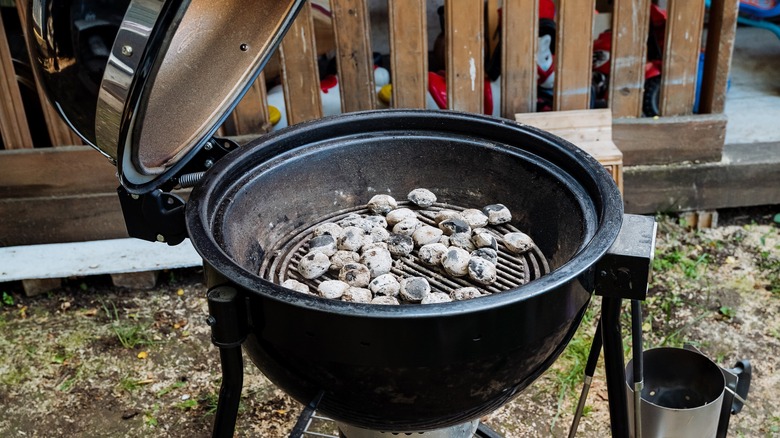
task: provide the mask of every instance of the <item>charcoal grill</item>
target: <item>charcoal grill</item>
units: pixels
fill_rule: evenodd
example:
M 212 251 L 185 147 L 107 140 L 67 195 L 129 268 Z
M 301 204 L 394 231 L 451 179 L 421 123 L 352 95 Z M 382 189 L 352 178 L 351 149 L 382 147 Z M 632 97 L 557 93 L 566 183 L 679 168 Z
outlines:
M 302 1 L 239 1 L 220 3 L 219 10 L 206 0 L 179 1 L 129 0 L 122 2 L 39 0 L 30 2 L 31 37 L 40 76 L 55 106 L 82 138 L 116 163 L 121 184 L 118 193 L 130 236 L 176 244 L 188 236 L 206 264 L 212 340 L 220 349 L 224 379 L 214 428 L 215 436 L 232 436 L 242 382 L 242 350 L 269 379 L 301 403 L 339 421 L 347 432 L 444 434 L 477 420 L 515 397 L 554 362 L 576 330 L 595 289 L 603 295 L 602 326 L 613 435 L 626 436 L 628 427 L 619 315 L 621 298 L 643 299 L 654 242 L 653 219 L 624 215 L 621 197 L 609 174 L 588 154 L 552 134 L 504 120 L 454 112 L 399 110 L 354 113 L 302 124 L 259 138 L 242 147 L 212 135 L 261 70 Z M 381 306 L 327 300 L 284 289 L 274 282 L 292 274 L 302 236 L 331 213 L 360 210 L 372 193 L 391 193 L 400 198 L 416 186 L 432 189 L 441 202 L 457 208 L 477 208 L 500 201 L 514 213 L 509 225 L 530 233 L 537 245 L 528 257 L 513 258 L 494 294 L 466 301 L 416 306 Z M 171 190 L 194 184 L 187 203 Z M 439 278 L 436 287 L 446 290 L 456 284 Z M 84 28 L 67 24 L 96 21 L 101 25 Z M 401 268 L 418 271 L 424 268 L 414 263 Z

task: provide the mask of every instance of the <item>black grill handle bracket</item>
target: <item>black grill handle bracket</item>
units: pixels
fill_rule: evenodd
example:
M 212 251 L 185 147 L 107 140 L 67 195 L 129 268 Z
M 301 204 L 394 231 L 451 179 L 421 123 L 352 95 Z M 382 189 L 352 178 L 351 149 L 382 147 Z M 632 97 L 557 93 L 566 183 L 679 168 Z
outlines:
M 626 214 L 617 238 L 606 254 L 599 261 L 596 266 L 596 294 L 605 297 L 639 300 L 645 300 L 652 268 L 655 248 L 657 226 L 654 217 Z

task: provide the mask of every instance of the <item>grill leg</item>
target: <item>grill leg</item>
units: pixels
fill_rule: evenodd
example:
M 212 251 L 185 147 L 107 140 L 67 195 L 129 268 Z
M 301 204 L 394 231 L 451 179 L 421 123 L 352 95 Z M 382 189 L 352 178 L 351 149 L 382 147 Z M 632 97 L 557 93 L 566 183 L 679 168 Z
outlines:
M 602 311 L 601 318 L 604 356 L 612 437 L 620 438 L 629 436 L 629 424 L 628 417 L 625 369 L 620 321 L 621 299 L 604 296 L 602 300 Z
M 222 372 L 222 381 L 213 429 L 212 437 L 217 438 L 225 438 L 234 436 L 235 425 L 237 418 L 240 399 L 243 381 L 243 365 L 240 346 L 231 348 L 220 348 L 220 353 Z

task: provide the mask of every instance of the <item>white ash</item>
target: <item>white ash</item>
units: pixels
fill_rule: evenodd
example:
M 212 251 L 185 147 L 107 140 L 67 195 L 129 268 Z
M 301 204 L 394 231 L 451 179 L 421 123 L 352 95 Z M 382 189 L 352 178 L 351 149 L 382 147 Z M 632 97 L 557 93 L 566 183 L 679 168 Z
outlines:
M 465 219 L 461 213 L 453 210 L 440 210 L 435 214 L 434 220 L 437 225 L 441 223 L 442 221 L 450 219 L 457 219 L 465 221 Z
M 334 255 L 330 257 L 330 265 L 329 269 L 332 270 L 339 271 L 345 264 L 350 263 L 355 263 L 360 260 L 360 256 L 357 252 L 353 251 L 339 250 Z
M 365 231 L 367 231 L 370 233 L 372 229 L 377 228 L 386 229 L 388 225 L 387 221 L 384 216 L 374 215 L 370 215 L 363 218 L 365 219 L 364 223 L 370 225 L 369 229 Z
M 364 222 L 363 216 L 357 213 L 350 213 L 338 221 L 338 225 L 344 228 L 352 226 L 358 226 Z
M 371 235 L 365 233 L 362 237 L 362 242 L 363 242 L 359 250 L 361 252 L 365 251 L 368 248 L 372 247 L 376 243 Z
M 444 235 L 439 239 L 439 243 L 440 243 L 446 247 L 452 246 L 450 244 L 450 240 L 449 236 L 445 235 Z
M 491 248 L 479 248 L 471 252 L 472 258 L 477 257 L 482 258 L 496 265 L 498 264 L 498 255 L 497 251 Z
M 407 208 L 398 208 L 388 213 L 385 218 L 386 218 L 387 224 L 391 227 L 400 222 L 406 219 L 416 219 L 417 217 L 415 212 Z
M 320 235 L 309 240 L 308 244 L 309 248 L 309 252 L 320 252 L 324 253 L 327 257 L 333 256 L 337 250 L 336 241 L 333 236 L 328 234 Z
M 369 288 L 375 295 L 398 296 L 400 289 L 400 283 L 394 275 L 389 273 L 387 274 L 381 275 L 373 279 L 369 284 Z
M 366 265 L 359 263 L 346 263 L 339 272 L 338 279 L 354 287 L 363 287 L 368 286 L 371 278 L 370 271 Z
M 364 251 L 360 259 L 360 263 L 364 265 L 369 269 L 371 278 L 374 278 L 390 272 L 392 265 L 392 257 L 389 250 L 378 247 L 374 247 Z
M 502 224 L 511 221 L 511 213 L 507 207 L 502 204 L 494 204 L 483 207 L 483 212 L 488 218 L 489 224 L 494 225 Z
M 464 220 L 456 218 L 452 218 L 443 221 L 438 224 L 438 227 L 442 230 L 444 234 L 450 236 L 457 233 L 471 233 L 471 228 L 468 223 Z
M 418 251 L 418 256 L 421 262 L 428 265 L 432 266 L 436 266 L 441 264 L 442 259 L 444 255 L 447 251 L 448 247 L 440 243 L 430 243 L 432 244 L 423 245 Z
M 464 287 L 457 289 L 453 290 L 450 294 L 450 298 L 455 301 L 458 301 L 470 299 L 477 298 L 483 295 L 480 290 L 474 287 Z
M 471 258 L 469 252 L 461 248 L 455 247 L 450 247 L 443 257 L 441 262 L 442 266 L 448 274 L 457 277 L 467 276 L 468 272 L 469 259 Z
M 410 277 L 408 278 L 403 278 L 400 283 L 400 297 L 406 301 L 413 302 L 421 302 L 431 291 L 430 285 L 427 279 L 423 277 Z
M 286 288 L 302 293 L 308 294 L 312 294 L 310 290 L 308 285 L 293 279 L 286 279 L 281 285 Z
M 490 232 L 484 229 L 479 229 L 482 231 L 475 231 L 472 237 L 472 241 L 477 248 L 490 248 L 496 250 L 498 249 L 497 240 L 494 235 Z
M 400 234 L 408 236 L 412 236 L 415 230 L 419 228 L 424 225 L 416 218 L 409 218 L 395 224 L 392 229 L 392 232 L 396 234 Z
M 344 228 L 342 235 L 338 238 L 337 246 L 339 250 L 357 251 L 365 244 L 364 239 L 365 233 L 363 229 L 355 226 L 348 226 Z
M 319 284 L 317 290 L 319 295 L 324 298 L 335 299 L 341 298 L 346 291 L 350 289 L 350 285 L 342 281 L 338 280 L 326 280 Z
M 422 299 L 421 304 L 429 304 L 444 303 L 453 301 L 448 294 L 441 292 L 434 292 L 429 294 L 428 294 Z
M 301 259 L 297 268 L 298 272 L 306 279 L 313 279 L 322 275 L 328 271 L 331 263 L 328 256 L 321 252 L 310 252 Z
M 400 234 L 391 233 L 388 242 L 388 249 L 393 256 L 398 257 L 404 257 L 409 255 L 413 251 L 414 247 L 413 239 L 409 236 Z
M 443 235 L 443 231 L 441 229 L 428 225 L 423 225 L 415 230 L 412 236 L 413 241 L 416 246 L 420 247 L 427 244 L 434 243 L 438 242 L 442 235 Z
M 370 303 L 373 298 L 372 292 L 368 289 L 355 287 L 350 287 L 341 297 L 342 301 L 348 302 L 365 303 Z
M 511 232 L 513 233 L 508 233 L 503 236 L 503 241 L 506 247 L 511 251 L 517 254 L 525 252 L 531 249 L 534 245 L 534 243 L 530 236 L 524 233 L 520 232 Z
M 417 188 L 408 193 L 407 198 L 409 201 L 420 207 L 424 208 L 432 206 L 435 203 L 437 199 L 434 193 L 427 189 L 423 188 Z
M 400 304 L 397 298 L 392 296 L 378 296 L 374 298 L 373 298 L 370 304 L 385 305 L 400 305 Z
M 480 257 L 472 257 L 468 264 L 468 274 L 471 279 L 481 284 L 488 285 L 494 283 L 497 278 L 497 270 L 494 264 Z
M 476 249 L 476 247 L 472 241 L 472 237 L 470 233 L 457 233 L 449 236 L 449 240 L 450 246 L 458 247 L 470 252 Z
M 313 236 L 316 237 L 324 235 L 330 235 L 337 240 L 341 235 L 344 229 L 339 225 L 335 223 L 330 222 L 328 223 L 323 223 L 316 226 L 313 231 Z
M 472 229 L 487 226 L 489 222 L 487 216 L 481 211 L 477 209 L 465 209 L 461 214 L 464 220 L 469 224 Z
M 374 242 L 366 244 L 361 248 L 361 252 L 365 252 L 375 248 L 379 248 L 387 250 L 388 249 L 388 245 L 386 241 L 381 241 L 383 242 Z M 389 238 L 389 232 L 388 234 L 388 240 Z
M 393 210 L 397 208 L 397 201 L 391 196 L 383 194 L 372 196 L 367 205 L 368 209 L 375 214 L 380 214 L 384 215 Z
M 369 234 L 373 242 L 386 242 L 389 238 L 390 233 L 387 229 L 383 228 L 377 228 L 372 229 Z

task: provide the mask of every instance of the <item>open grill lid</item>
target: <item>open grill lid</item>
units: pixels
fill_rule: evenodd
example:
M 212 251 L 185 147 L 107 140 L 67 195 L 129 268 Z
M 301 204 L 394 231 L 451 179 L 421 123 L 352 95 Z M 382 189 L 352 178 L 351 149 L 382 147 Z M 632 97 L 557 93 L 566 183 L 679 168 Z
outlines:
M 30 4 L 31 43 L 41 82 L 61 115 L 82 138 L 117 164 L 122 185 L 132 194 L 150 192 L 170 180 L 209 140 L 255 79 L 289 27 L 303 0 L 234 0 L 227 2 L 204 0 L 164 0 L 94 1 L 33 0 Z

